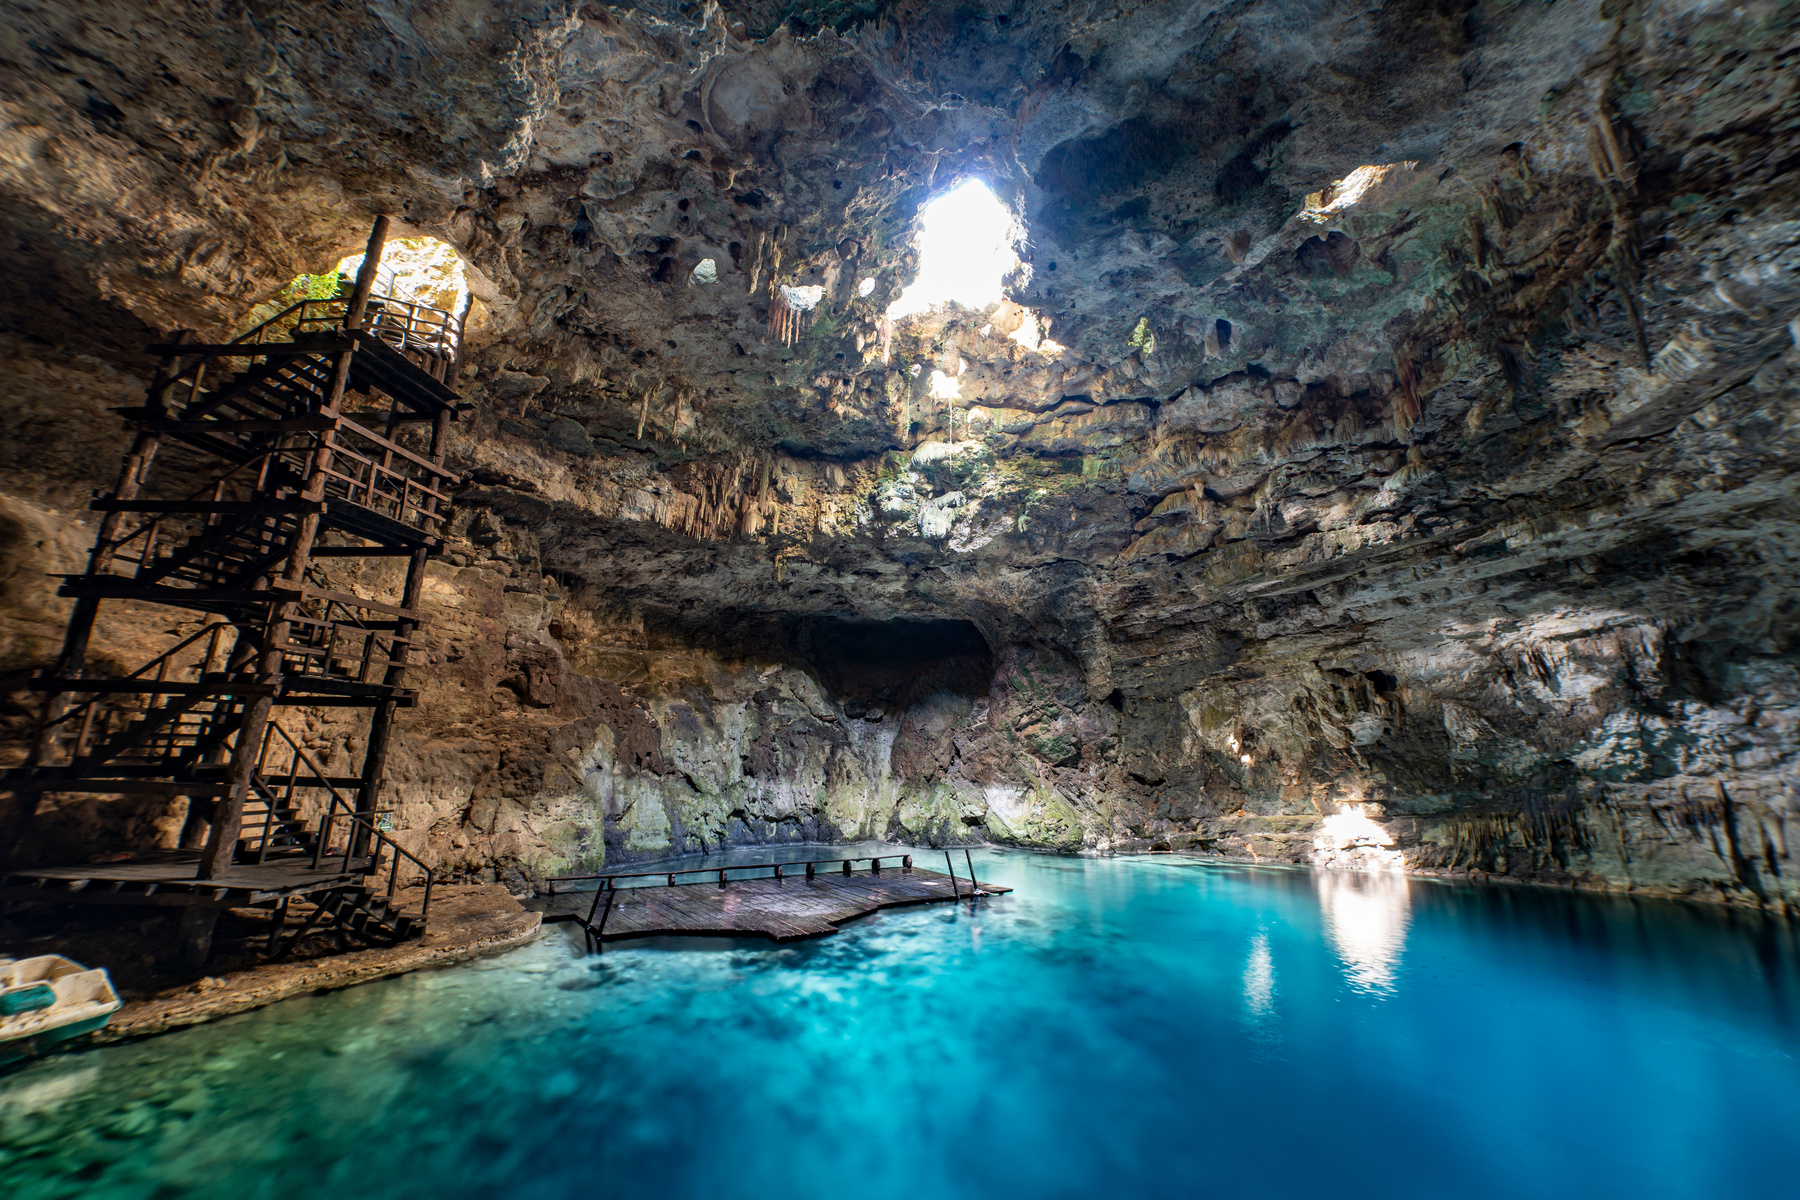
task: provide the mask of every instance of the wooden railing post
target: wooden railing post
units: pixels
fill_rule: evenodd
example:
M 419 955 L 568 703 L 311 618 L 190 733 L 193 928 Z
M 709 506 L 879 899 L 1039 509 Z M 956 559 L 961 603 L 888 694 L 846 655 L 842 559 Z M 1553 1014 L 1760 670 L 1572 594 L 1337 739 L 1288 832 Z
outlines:
M 264 790 L 261 794 L 265 807 L 265 819 L 259 847 L 257 860 L 259 864 L 266 862 L 275 818 L 275 797 L 272 791 Z

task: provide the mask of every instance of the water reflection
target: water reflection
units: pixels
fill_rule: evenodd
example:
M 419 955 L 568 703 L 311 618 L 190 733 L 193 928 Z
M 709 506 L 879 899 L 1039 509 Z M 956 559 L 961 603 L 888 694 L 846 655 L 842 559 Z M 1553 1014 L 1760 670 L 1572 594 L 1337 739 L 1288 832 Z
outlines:
M 1018 890 L 979 905 L 894 908 L 811 942 L 624 942 L 596 956 L 560 933 L 499 957 L 293 1000 L 190 1030 L 43 1060 L 0 1079 L 0 1196 L 12 1200 L 526 1200 L 587 1200 L 614 1190 L 680 1199 L 772 1191 L 823 1196 L 856 1179 L 858 1200 L 983 1200 L 996 1196 L 1293 1194 L 1324 1178 L 1346 1197 L 1427 1194 L 1444 1178 L 1479 1200 L 1506 1195 L 1764 1197 L 1792 1191 L 1792 1130 L 1800 1124 L 1800 924 L 1731 910 L 1523 888 L 1402 881 L 1388 876 L 1176 860 L 1085 859 L 987 850 L 974 856 L 979 875 Z M 1344 1171 L 1406 1130 L 1407 1174 Z M 1525 1062 L 1527 1069 L 1487 1071 L 1474 1086 L 1468 1064 Z M 1536 1063 L 1582 1085 L 1547 1089 Z M 1198 1127 L 1211 1150 L 1182 1152 Z
M 1340 804 L 1340 811 L 1321 822 L 1315 834 L 1311 859 L 1315 866 L 1372 871 L 1400 871 L 1403 867 L 1403 857 L 1394 847 L 1394 840 L 1387 830 L 1368 816 L 1364 804 Z
M 1244 974 L 1243 985 L 1245 1006 L 1252 1019 L 1259 1021 L 1269 1015 L 1273 1006 L 1274 980 L 1273 964 L 1267 935 L 1259 933 L 1254 940 Z
M 1391 994 L 1397 967 L 1404 949 L 1411 913 L 1407 879 L 1398 873 L 1315 870 L 1313 877 L 1328 935 L 1345 966 L 1348 980 L 1355 989 L 1372 994 Z

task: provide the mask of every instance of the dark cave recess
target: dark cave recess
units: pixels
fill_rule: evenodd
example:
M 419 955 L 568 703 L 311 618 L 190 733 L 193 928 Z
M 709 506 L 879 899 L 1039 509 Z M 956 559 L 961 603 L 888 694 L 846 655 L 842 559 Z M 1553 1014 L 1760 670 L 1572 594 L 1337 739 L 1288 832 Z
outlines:
M 726 613 L 714 613 L 704 625 L 683 621 L 650 624 L 653 640 L 671 648 L 682 643 L 743 661 L 801 663 L 851 716 L 879 717 L 882 713 L 942 690 L 970 696 L 987 696 L 994 669 L 994 655 L 986 638 L 972 622 L 954 618 L 910 617 L 880 620 L 830 614 Z

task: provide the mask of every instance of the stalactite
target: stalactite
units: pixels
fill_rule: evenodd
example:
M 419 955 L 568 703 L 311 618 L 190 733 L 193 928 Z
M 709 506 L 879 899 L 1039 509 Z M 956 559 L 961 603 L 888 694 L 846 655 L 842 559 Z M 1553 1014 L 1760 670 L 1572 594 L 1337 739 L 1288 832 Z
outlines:
M 760 287 L 763 264 L 762 260 L 767 235 L 759 230 L 755 235 L 750 255 L 751 264 L 748 274 L 748 294 L 754 296 Z
M 772 341 L 781 341 L 787 310 L 785 295 L 778 285 L 772 285 L 767 324 L 767 336 Z
M 785 289 L 777 282 L 772 282 L 768 324 L 768 337 L 784 346 L 791 346 L 797 343 L 801 330 L 801 319 L 805 311 L 789 302 Z
M 1422 406 L 1419 396 L 1420 375 L 1418 367 L 1408 352 L 1396 353 L 1397 373 L 1400 384 L 1400 401 L 1396 406 L 1397 414 L 1401 419 L 1398 423 L 1400 432 L 1405 432 L 1422 417 Z

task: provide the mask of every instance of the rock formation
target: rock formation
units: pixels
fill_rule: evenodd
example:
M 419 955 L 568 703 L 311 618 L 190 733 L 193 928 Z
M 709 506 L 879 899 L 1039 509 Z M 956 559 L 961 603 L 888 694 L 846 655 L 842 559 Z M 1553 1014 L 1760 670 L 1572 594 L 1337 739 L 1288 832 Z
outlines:
M 222 336 L 291 281 L 357 250 L 374 213 L 462 255 L 479 316 L 453 460 L 470 478 L 426 598 L 434 620 L 386 801 L 407 844 L 454 872 L 536 876 L 741 842 L 879 837 L 1101 851 L 1172 847 L 1265 861 L 1380 864 L 1785 907 L 1800 900 L 1788 833 L 1800 833 L 1800 524 L 1800 8 L 1678 0 L 1185 4 L 710 3 L 441 0 L 342 6 L 101 1 L 15 7 L 5 27 L 0 155 L 5 373 L 0 388 L 0 663 L 14 689 L 53 652 L 64 610 L 46 573 L 73 568 L 92 536 L 86 496 L 111 483 L 126 434 L 108 410 L 142 395 L 146 344 L 179 327 Z M 1005 304 L 883 320 L 917 268 L 920 206 L 964 177 L 983 178 L 1028 231 Z M 170 842 L 183 814 L 163 800 L 48 798 L 14 851 L 42 859 Z M 360 730 L 326 711 L 296 723 L 320 755 L 343 755 Z M 108 653 L 133 659 L 133 629 L 101 630 Z M 16 746 L 31 711 L 16 689 L 5 721 Z

